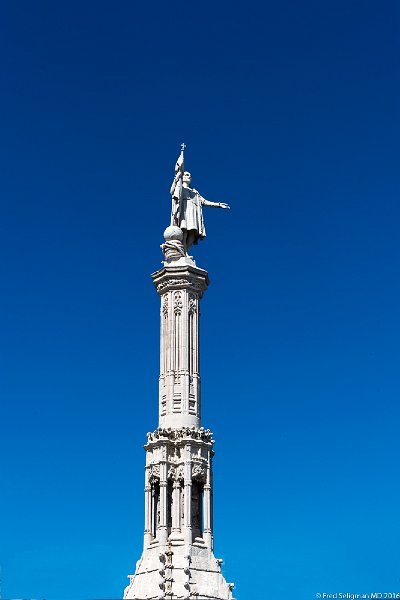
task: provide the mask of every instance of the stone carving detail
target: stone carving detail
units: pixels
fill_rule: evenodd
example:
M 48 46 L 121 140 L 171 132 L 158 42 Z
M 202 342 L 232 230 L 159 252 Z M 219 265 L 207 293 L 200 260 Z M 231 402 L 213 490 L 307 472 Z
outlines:
M 191 293 L 190 295 L 189 293 L 189 314 L 192 314 L 197 312 L 197 299 L 195 295 Z
M 179 461 L 181 457 L 180 448 L 174 445 L 168 448 L 168 451 L 167 458 L 169 462 L 175 463 Z
M 149 470 L 149 480 L 151 483 L 155 481 L 160 479 L 160 465 L 151 465 L 150 469 Z
M 165 229 L 164 234 L 165 243 L 160 246 L 167 262 L 169 263 L 173 261 L 179 260 L 180 258 L 185 256 L 185 251 L 184 246 L 182 242 L 183 238 L 183 234 L 182 230 L 178 227 L 174 226 L 170 226 Z
M 185 427 L 177 429 L 167 428 L 161 428 L 161 427 L 152 432 L 148 432 L 147 435 L 148 442 L 155 442 L 161 439 L 167 439 L 172 441 L 176 441 L 188 438 L 195 440 L 200 440 L 206 442 L 213 443 L 212 432 L 208 429 L 191 427 L 193 428 Z
M 166 318 L 168 315 L 168 297 L 166 294 L 163 298 L 162 305 L 162 313 Z
M 192 467 L 192 478 L 199 481 L 204 482 L 206 481 L 206 469 L 205 465 L 198 463 L 194 463 Z
M 160 294 L 167 290 L 172 289 L 176 289 L 176 287 L 189 287 L 196 291 L 203 292 L 206 287 L 206 283 L 198 280 L 192 279 L 171 279 L 166 280 L 162 281 L 156 285 L 156 291 Z
M 183 465 L 179 465 L 176 470 L 175 475 L 176 482 L 177 481 L 183 481 L 184 479 L 184 467 Z
M 182 297 L 182 293 L 179 291 L 177 292 L 175 292 L 174 299 L 174 313 L 177 314 L 181 314 L 183 305 Z

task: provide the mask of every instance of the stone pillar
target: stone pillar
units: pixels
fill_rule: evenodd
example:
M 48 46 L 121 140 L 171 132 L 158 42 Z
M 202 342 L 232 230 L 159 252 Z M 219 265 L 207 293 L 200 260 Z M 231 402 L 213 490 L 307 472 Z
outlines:
M 165 462 L 161 462 L 160 465 L 160 522 L 158 536 L 157 536 L 161 545 L 166 544 L 167 540 L 167 511 L 168 507 L 167 502 L 167 466 Z
M 151 520 L 152 518 L 152 489 L 149 480 L 149 469 L 146 465 L 145 474 L 145 521 L 144 540 L 144 544 L 146 548 L 152 540 L 152 532 L 151 534 L 152 526 Z
M 208 275 L 206 271 L 195 266 L 189 258 L 184 258 L 166 266 L 152 275 L 153 280 L 161 300 L 161 322 L 159 398 L 159 426 L 167 428 L 200 427 L 200 384 L 199 361 L 199 302 L 208 285 Z
M 184 536 L 185 544 L 190 545 L 192 544 L 192 481 L 191 450 L 190 445 L 187 445 L 185 451 L 186 449 L 186 454 L 184 468 Z
M 155 485 L 151 485 L 151 499 L 150 522 L 150 527 L 152 539 L 156 536 L 157 530 L 156 524 L 157 522 L 157 503 L 159 502 L 159 498 L 157 498 L 156 490 Z
M 175 479 L 173 483 L 172 500 L 172 529 L 171 536 L 174 537 L 179 536 L 181 528 L 180 519 L 180 505 L 181 499 L 180 497 L 181 493 L 181 489 L 180 482 Z
M 204 530 L 203 534 L 204 540 L 208 548 L 211 550 L 213 545 L 212 538 L 212 500 L 211 493 L 212 495 L 211 474 L 211 453 L 208 449 L 208 455 L 206 477 L 206 481 L 204 487 L 204 493 L 203 500 L 204 506 L 203 510 L 204 518 Z

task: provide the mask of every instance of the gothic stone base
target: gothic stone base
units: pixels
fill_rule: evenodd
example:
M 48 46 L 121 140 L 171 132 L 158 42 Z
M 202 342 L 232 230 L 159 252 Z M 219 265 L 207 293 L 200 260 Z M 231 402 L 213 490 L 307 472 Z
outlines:
M 228 584 L 222 575 L 220 565 L 222 561 L 216 559 L 211 551 L 201 543 L 191 545 L 189 550 L 183 543 L 173 542 L 164 548 L 156 544 L 145 549 L 141 558 L 138 562 L 135 575 L 129 577 L 131 581 L 124 591 L 124 600 L 232 600 L 232 594 L 233 584 Z

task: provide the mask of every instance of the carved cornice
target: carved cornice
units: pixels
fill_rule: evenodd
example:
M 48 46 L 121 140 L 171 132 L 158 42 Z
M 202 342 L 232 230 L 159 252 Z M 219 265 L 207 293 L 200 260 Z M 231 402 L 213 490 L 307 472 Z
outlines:
M 190 427 L 184 427 L 176 429 L 168 428 L 161 428 L 161 427 L 152 432 L 147 433 L 148 442 L 171 441 L 192 440 L 213 443 L 212 433 L 209 429 Z
M 171 267 L 166 267 L 152 274 L 152 278 L 158 294 L 162 295 L 171 290 L 182 290 L 184 289 L 196 294 L 201 298 L 208 285 L 208 275 L 206 271 L 195 267 L 186 266 L 177 268 Z

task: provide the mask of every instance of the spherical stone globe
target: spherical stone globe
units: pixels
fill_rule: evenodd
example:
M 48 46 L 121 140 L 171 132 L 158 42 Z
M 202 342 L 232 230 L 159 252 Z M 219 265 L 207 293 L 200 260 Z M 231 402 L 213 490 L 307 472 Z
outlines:
M 182 241 L 183 239 L 183 233 L 181 229 L 179 227 L 171 225 L 165 229 L 163 236 L 166 241 L 175 240 Z

